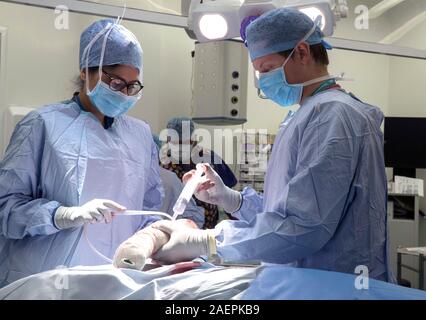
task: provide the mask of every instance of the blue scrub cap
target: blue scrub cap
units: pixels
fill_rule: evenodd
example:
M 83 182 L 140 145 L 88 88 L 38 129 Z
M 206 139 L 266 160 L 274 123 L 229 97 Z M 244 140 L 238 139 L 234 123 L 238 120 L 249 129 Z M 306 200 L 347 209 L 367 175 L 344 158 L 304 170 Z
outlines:
M 311 31 L 315 23 L 307 15 L 295 9 L 289 8 L 277 8 L 262 15 L 249 24 L 246 31 L 247 40 L 247 45 L 250 55 L 252 61 L 260 57 L 289 50 L 294 49 L 301 40 Z M 326 49 L 332 49 L 332 46 L 323 40 L 324 35 L 318 26 L 306 41 L 308 44 L 313 45 L 322 43 Z
M 192 136 L 193 132 L 194 132 L 195 128 L 194 122 L 189 118 L 185 117 L 176 117 L 178 118 L 173 118 L 168 121 L 167 125 L 167 129 L 174 129 L 178 134 L 181 139 L 183 138 L 183 123 L 185 122 L 189 122 L 189 126 L 190 130 L 189 134 Z
M 105 35 L 108 34 L 104 56 L 102 64 L 104 66 L 119 64 L 122 64 L 132 66 L 138 69 L 141 74 L 142 70 L 143 51 L 139 42 L 132 32 L 123 26 L 110 19 L 104 19 L 93 23 L 82 32 L 80 39 L 80 48 L 79 61 L 80 71 L 86 67 L 86 57 L 83 56 L 86 48 L 89 44 L 100 32 L 105 31 L 92 45 L 88 51 L 88 67 L 99 67 L 100 63 L 103 43 Z M 108 35 L 109 28 L 105 29 L 108 25 L 113 26 Z

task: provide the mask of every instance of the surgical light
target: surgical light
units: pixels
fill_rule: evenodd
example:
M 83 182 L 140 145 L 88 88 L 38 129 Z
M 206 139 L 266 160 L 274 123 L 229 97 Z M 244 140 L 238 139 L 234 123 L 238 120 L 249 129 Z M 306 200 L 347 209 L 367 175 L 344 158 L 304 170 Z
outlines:
M 206 14 L 201 17 L 199 21 L 199 28 L 203 36 L 209 40 L 223 38 L 225 37 L 228 31 L 228 23 L 222 15 L 218 14 Z
M 231 39 L 240 37 L 240 31 L 241 23 L 246 17 L 253 16 L 258 16 L 268 11 L 281 7 L 290 7 L 295 8 L 308 15 L 314 21 L 321 16 L 321 29 L 326 36 L 332 36 L 336 21 L 342 18 L 346 17 L 345 8 L 346 0 L 272 0 L 268 1 L 264 0 L 222 0 L 208 1 L 192 0 L 188 14 L 188 26 L 189 34 L 200 42 L 205 42 L 219 40 Z
M 305 14 L 309 17 L 314 21 L 318 21 L 317 20 L 319 17 L 321 20 L 320 26 L 321 30 L 324 30 L 325 26 L 327 23 L 324 13 L 319 9 L 316 7 L 305 7 L 307 8 L 302 8 L 298 10 Z

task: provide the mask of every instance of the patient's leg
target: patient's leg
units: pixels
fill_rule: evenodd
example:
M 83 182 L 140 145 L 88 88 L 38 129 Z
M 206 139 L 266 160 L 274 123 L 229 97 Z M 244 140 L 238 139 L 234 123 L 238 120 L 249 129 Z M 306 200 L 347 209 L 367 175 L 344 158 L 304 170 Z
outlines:
M 118 268 L 126 268 L 142 270 L 145 265 L 147 259 L 151 257 L 156 252 L 169 240 L 169 235 L 158 229 L 148 227 L 139 231 L 120 245 L 116 250 L 113 261 L 113 265 Z M 197 228 L 196 224 L 190 220 L 182 219 L 183 220 L 178 220 L 174 223 L 181 223 Z

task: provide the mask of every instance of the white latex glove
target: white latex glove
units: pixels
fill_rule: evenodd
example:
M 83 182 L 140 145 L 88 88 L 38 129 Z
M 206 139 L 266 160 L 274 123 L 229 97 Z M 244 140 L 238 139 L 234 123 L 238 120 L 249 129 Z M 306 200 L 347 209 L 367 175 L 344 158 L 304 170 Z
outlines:
M 104 221 L 107 223 L 111 222 L 113 213 L 118 213 L 126 210 L 125 207 L 111 200 L 99 199 L 94 199 L 79 207 L 64 207 L 62 206 L 57 209 L 54 218 L 54 224 L 59 229 L 66 229 L 81 226 L 88 222 L 100 222 Z
M 208 163 L 204 163 L 202 164 L 197 164 L 197 166 L 202 166 L 205 174 L 203 177 L 203 181 L 198 187 L 195 193 L 195 195 L 199 200 L 222 207 L 225 211 L 229 213 L 233 213 L 239 209 L 240 207 L 242 197 L 240 192 L 234 190 L 226 186 L 223 182 L 221 178 L 212 168 Z M 183 176 L 183 182 L 186 183 L 192 176 L 195 172 L 195 170 L 192 170 Z
M 117 268 L 126 268 L 140 270 L 145 266 L 146 260 L 169 240 L 169 235 L 161 230 L 153 228 L 151 226 L 139 231 L 120 245 L 116 250 L 113 261 L 113 265 Z
M 166 233 L 170 236 L 170 240 L 156 252 L 152 258 L 161 263 L 170 264 L 185 261 L 189 261 L 202 255 L 212 256 L 216 254 L 216 248 L 215 239 L 212 230 L 203 230 L 191 228 L 184 224 L 179 223 L 176 221 L 163 221 L 156 221 L 152 226 Z

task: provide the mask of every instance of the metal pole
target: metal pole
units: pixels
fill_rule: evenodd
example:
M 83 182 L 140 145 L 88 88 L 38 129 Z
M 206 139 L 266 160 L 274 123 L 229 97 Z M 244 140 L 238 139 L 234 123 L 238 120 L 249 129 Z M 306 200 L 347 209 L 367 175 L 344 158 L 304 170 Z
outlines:
M 425 256 L 422 254 L 420 254 L 419 257 L 419 289 L 424 290 L 424 264 Z
M 123 6 L 117 5 L 111 5 L 98 3 L 87 1 L 65 0 L 0 0 L 1 1 L 50 9 L 54 9 L 59 6 L 66 7 L 69 12 L 73 12 L 106 17 L 115 18 L 123 13 Z M 185 16 L 175 15 L 133 8 L 126 8 L 126 11 L 122 19 L 132 21 L 163 25 L 168 26 L 186 28 L 187 26 L 187 17 Z
M 401 275 L 401 262 L 402 256 L 401 258 L 401 253 L 398 252 L 397 255 L 397 283 L 400 284 L 401 284 L 402 280 Z

